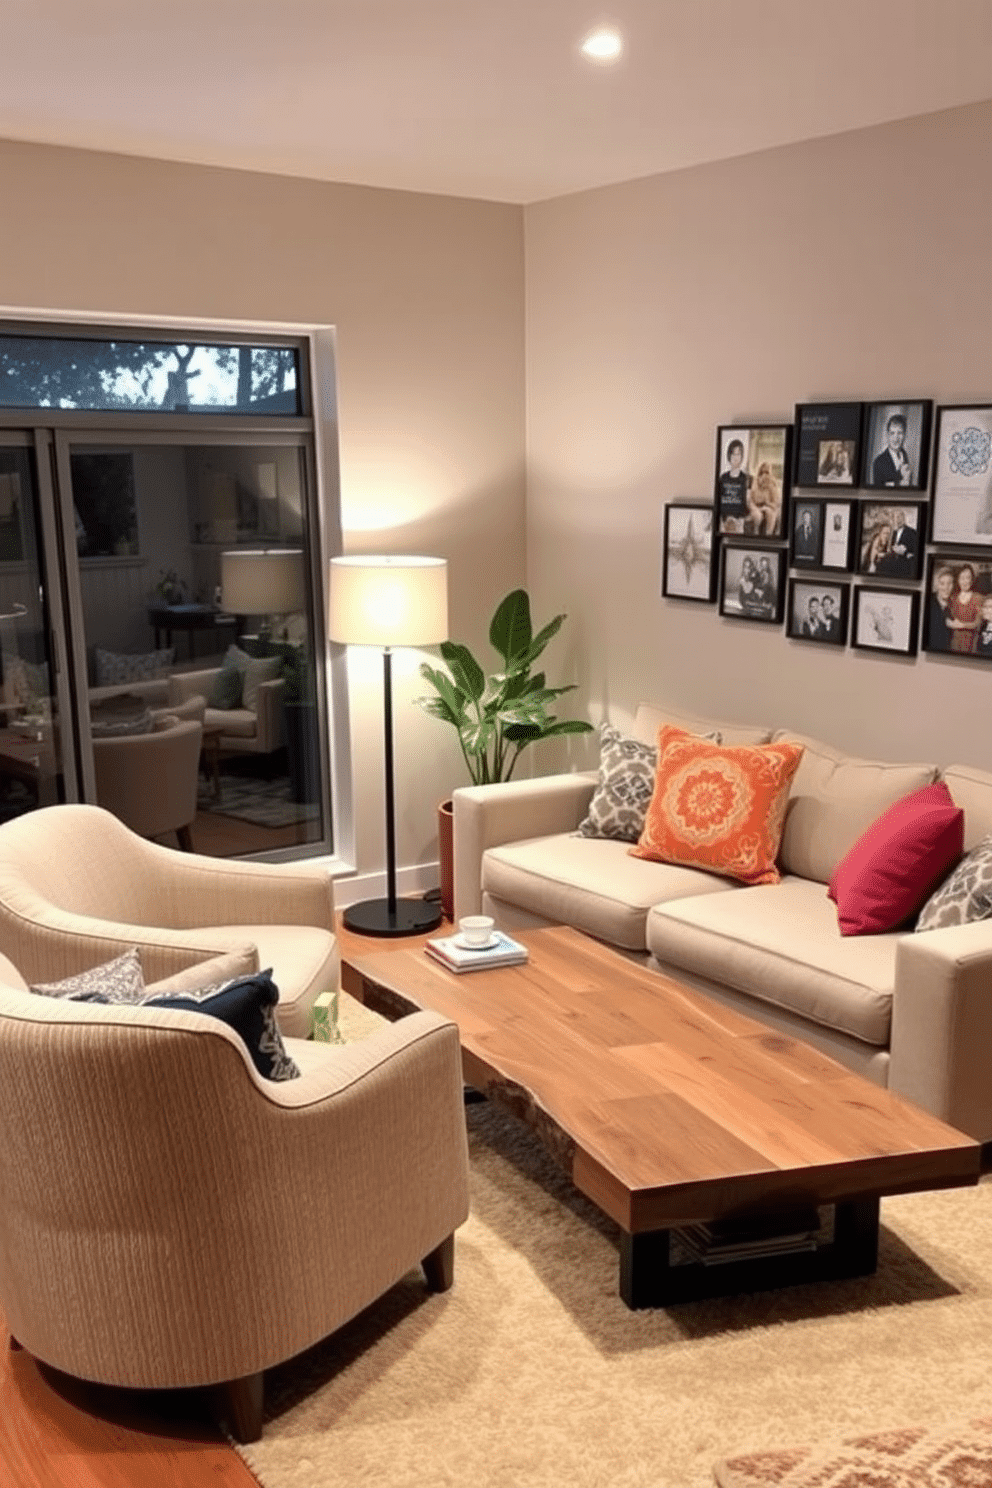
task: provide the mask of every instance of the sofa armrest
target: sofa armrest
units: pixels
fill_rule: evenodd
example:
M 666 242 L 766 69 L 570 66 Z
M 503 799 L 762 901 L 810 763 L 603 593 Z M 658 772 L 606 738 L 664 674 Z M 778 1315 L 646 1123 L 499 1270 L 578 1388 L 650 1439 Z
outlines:
M 182 705 L 193 697 L 200 696 L 206 701 L 210 695 L 215 681 L 221 669 L 215 667 L 182 673 L 171 673 L 168 679 L 168 703 L 172 705 Z
M 481 905 L 481 861 L 486 849 L 510 842 L 575 830 L 585 816 L 596 785 L 597 771 L 557 775 L 528 780 L 459 788 L 453 792 L 454 900 L 455 917 L 479 912 Z
M 960 1130 L 983 1142 L 992 1139 L 992 1070 L 988 1052 L 992 1042 L 992 921 L 981 921 L 961 926 L 905 935 L 898 942 L 891 1031 L 889 1087 Z
M 281 676 L 264 682 L 258 686 L 256 700 L 256 714 L 257 722 L 256 735 L 258 752 L 271 752 L 285 742 L 284 702 L 285 682 Z

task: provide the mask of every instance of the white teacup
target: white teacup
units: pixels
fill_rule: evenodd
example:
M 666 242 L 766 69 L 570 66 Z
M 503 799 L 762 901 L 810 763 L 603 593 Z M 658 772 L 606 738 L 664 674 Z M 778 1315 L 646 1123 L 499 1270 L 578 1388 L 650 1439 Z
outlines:
M 493 918 L 485 915 L 471 915 L 462 917 L 459 921 L 459 930 L 465 942 L 470 945 L 486 945 L 492 936 L 495 922 Z

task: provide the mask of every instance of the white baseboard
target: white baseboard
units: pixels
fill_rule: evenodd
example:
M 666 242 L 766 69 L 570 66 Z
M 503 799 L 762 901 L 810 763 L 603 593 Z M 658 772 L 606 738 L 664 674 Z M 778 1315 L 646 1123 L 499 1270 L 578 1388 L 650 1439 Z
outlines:
M 367 899 L 385 898 L 387 894 L 386 873 L 382 872 L 336 878 L 334 885 L 334 901 L 337 908 L 342 909 Z M 402 897 L 422 896 L 426 891 L 437 888 L 439 883 L 439 864 L 435 862 L 397 869 L 397 893 Z

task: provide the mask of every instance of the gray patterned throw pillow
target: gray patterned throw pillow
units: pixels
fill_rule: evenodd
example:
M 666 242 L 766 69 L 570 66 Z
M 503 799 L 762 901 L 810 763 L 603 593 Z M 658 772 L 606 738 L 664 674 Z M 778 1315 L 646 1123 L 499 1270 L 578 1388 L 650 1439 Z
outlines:
M 636 842 L 640 835 L 653 791 L 657 758 L 657 747 L 623 735 L 612 725 L 601 723 L 600 728 L 600 759 L 597 785 L 586 816 L 577 829 L 578 836 Z
M 55 983 L 31 985 L 30 990 L 36 994 L 82 1001 L 97 1001 L 116 1004 L 123 1003 L 137 1003 L 144 993 L 145 987 L 138 949 L 132 948 L 113 960 Z
M 960 925 L 992 917 L 992 833 L 962 859 L 954 871 L 927 901 L 920 913 L 915 928 L 917 932 Z

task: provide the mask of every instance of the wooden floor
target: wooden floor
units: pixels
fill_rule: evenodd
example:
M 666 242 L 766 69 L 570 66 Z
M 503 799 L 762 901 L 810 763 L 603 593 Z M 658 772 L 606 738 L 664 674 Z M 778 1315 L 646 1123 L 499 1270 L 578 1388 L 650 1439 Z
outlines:
M 24 1350 L 11 1350 L 6 1322 L 0 1314 L 0 1488 L 258 1488 L 254 1478 L 214 1424 L 200 1392 L 138 1392 L 87 1385 L 40 1364 Z M 410 946 L 412 940 L 373 940 L 340 930 L 342 954 Z

